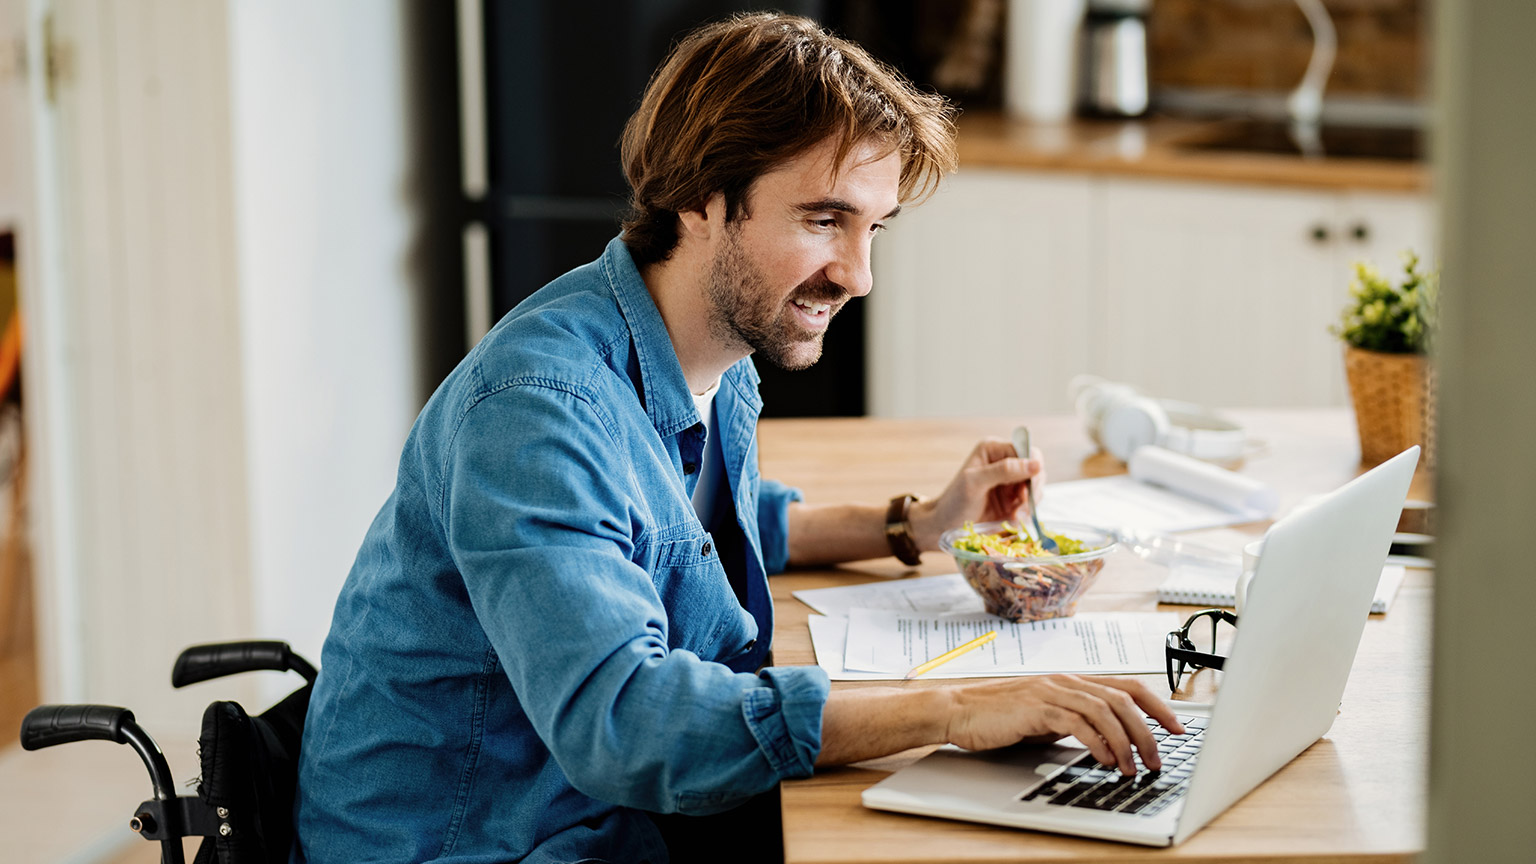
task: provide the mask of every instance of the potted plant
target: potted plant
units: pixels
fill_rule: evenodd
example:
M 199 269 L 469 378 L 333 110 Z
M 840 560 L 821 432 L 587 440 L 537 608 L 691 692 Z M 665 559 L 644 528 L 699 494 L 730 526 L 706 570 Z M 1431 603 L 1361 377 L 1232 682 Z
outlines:
M 1355 412 L 1363 463 L 1376 464 L 1415 444 L 1422 444 L 1421 464 L 1432 465 L 1434 452 L 1435 381 L 1428 354 L 1437 322 L 1438 274 L 1421 272 L 1419 257 L 1411 251 L 1404 253 L 1403 270 L 1398 280 L 1388 279 L 1369 263 L 1357 262 L 1349 290 L 1351 298 L 1333 332 L 1346 343 L 1345 361 L 1348 384 Z

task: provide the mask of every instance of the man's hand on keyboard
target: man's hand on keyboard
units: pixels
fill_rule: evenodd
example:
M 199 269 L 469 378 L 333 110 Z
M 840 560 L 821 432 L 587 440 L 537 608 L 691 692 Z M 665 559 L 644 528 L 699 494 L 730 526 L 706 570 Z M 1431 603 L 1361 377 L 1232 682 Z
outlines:
M 1138 680 L 1120 678 L 1049 675 L 1017 678 L 946 688 L 955 701 L 948 727 L 947 741 L 970 750 L 991 749 L 1025 741 L 1050 742 L 1069 735 L 1076 737 L 1103 765 L 1116 765 L 1126 776 L 1137 773 L 1134 755 L 1138 751 L 1146 768 L 1160 770 L 1159 750 L 1144 718 L 1143 713 L 1176 734 L 1184 729 L 1168 705 Z

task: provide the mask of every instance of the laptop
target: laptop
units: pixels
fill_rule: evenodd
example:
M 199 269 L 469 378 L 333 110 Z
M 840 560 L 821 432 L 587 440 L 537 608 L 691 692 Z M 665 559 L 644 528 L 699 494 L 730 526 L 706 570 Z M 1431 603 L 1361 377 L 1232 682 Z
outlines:
M 1102 767 L 1071 737 L 1048 747 L 1022 746 L 975 753 L 946 745 L 864 791 L 862 803 L 869 808 L 1010 826 L 1156 846 L 1180 844 L 1327 733 L 1337 712 L 1420 451 L 1415 446 L 1304 508 L 1290 514 L 1270 528 L 1214 704 L 1170 703 L 1190 731 L 1178 737 L 1156 727 L 1165 768 L 1157 774 L 1142 769 L 1134 779 L 1122 780 L 1117 769 Z

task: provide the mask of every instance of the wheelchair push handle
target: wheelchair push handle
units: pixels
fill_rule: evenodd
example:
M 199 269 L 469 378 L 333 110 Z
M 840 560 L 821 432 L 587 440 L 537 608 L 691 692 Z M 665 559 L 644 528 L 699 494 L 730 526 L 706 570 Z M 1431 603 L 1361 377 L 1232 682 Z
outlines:
M 24 718 L 20 735 L 22 747 L 29 751 L 82 740 L 104 740 L 127 745 L 140 756 L 150 774 L 156 797 L 163 800 L 175 798 L 174 782 L 165 756 L 151 736 L 136 722 L 130 709 L 113 706 L 90 704 L 54 704 L 35 707 Z
M 177 688 L 237 673 L 258 670 L 293 671 L 299 673 L 308 683 L 313 683 L 317 674 L 315 668 L 306 660 L 293 652 L 287 643 L 280 641 L 242 641 L 199 645 L 187 648 L 177 657 L 172 674 L 172 685 Z
M 107 705 L 81 704 L 54 704 L 39 706 L 31 710 L 24 718 L 19 739 L 24 749 L 30 751 L 81 740 L 106 740 L 121 744 L 126 743 L 125 724 L 134 724 L 134 716 L 129 709 Z

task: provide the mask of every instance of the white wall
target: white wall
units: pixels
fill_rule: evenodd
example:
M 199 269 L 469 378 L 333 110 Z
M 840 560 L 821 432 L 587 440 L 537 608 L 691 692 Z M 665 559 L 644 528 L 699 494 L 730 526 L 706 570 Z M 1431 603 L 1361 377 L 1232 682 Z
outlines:
M 28 128 L 22 115 L 26 105 L 25 70 L 21 59 L 7 55 L 7 46 L 11 46 L 24 34 L 25 16 L 23 4 L 17 0 L 5 0 L 0 5 L 0 230 L 13 230 L 20 217 L 22 208 L 20 175 L 22 160 L 20 135 Z
M 231 215 L 226 63 L 222 38 L 224 7 L 186 0 L 155 0 L 133 9 L 102 0 L 53 3 L 55 37 L 70 59 L 54 103 L 38 103 L 38 178 L 40 220 L 23 250 L 23 288 L 29 326 L 26 360 L 29 440 L 46 488 L 35 489 L 34 510 L 45 517 L 37 575 L 43 621 L 44 697 L 136 706 L 147 722 L 193 722 L 206 694 L 170 693 L 167 671 L 180 646 L 245 630 L 249 616 L 244 460 Z M 41 53 L 34 41 L 29 57 L 39 65 Z
M 316 662 L 337 592 L 371 518 L 390 491 L 400 446 L 433 378 L 424 323 L 444 315 L 425 287 L 443 222 L 441 183 L 424 174 L 420 108 L 425 92 L 407 48 L 421 46 L 420 7 L 406 1 L 144 0 L 130 8 L 109 0 L 28 0 L 35 14 L 52 7 L 55 33 L 70 58 L 56 105 L 31 98 L 36 200 L 22 201 L 22 213 L 43 214 L 23 247 L 23 290 L 28 306 L 28 421 L 34 464 L 44 699 L 128 704 L 156 732 L 192 730 L 209 699 L 284 693 L 294 681 L 266 675 L 174 692 L 167 680 L 175 653 L 192 642 L 261 637 L 286 639 Z
M 1531 626 L 1536 597 L 1528 538 L 1536 504 L 1536 457 L 1530 434 L 1536 423 L 1536 390 L 1530 374 L 1536 366 L 1536 296 L 1531 277 L 1531 242 L 1536 233 L 1536 176 L 1530 161 L 1536 150 L 1536 104 L 1527 88 L 1536 84 L 1536 57 L 1529 45 L 1536 28 L 1536 5 L 1526 0 L 1483 0 L 1477 3 L 1435 3 L 1437 114 L 1435 149 L 1444 216 L 1443 337 L 1438 358 L 1440 405 L 1439 503 L 1442 510 L 1434 616 L 1434 657 L 1426 864 L 1536 861 L 1536 790 L 1528 780 L 1536 771 L 1536 749 L 1529 744 L 1536 707 L 1536 627 Z
M 335 598 L 367 526 L 391 489 L 399 449 L 424 396 L 416 391 L 418 357 L 411 307 L 414 291 L 405 256 L 422 218 L 406 194 L 408 125 L 401 4 L 361 0 L 315 3 L 304 0 L 236 0 L 229 5 L 234 184 L 250 511 L 254 633 L 287 640 L 317 663 Z

